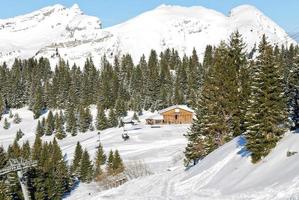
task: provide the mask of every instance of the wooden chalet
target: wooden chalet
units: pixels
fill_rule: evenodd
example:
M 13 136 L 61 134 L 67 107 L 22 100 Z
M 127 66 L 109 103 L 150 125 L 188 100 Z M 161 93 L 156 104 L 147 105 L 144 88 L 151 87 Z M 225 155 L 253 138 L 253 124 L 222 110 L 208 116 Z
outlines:
M 146 119 L 146 123 L 151 125 L 158 124 L 188 124 L 192 123 L 193 118 L 194 114 L 194 111 L 185 105 L 175 105 L 170 107 L 169 107 L 159 111 L 158 114 L 155 114 Z

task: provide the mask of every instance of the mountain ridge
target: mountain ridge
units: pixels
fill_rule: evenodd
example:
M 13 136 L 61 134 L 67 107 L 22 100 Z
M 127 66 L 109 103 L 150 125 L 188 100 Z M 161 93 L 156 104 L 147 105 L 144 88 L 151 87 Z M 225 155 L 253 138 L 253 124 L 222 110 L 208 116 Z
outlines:
M 82 67 L 87 57 L 91 57 L 98 63 L 103 55 L 106 55 L 108 59 L 112 60 L 114 56 L 120 56 L 127 53 L 131 54 L 135 63 L 139 61 L 140 56 L 143 54 L 148 55 L 152 48 L 159 52 L 169 48 L 174 48 L 181 54 L 191 54 L 194 47 L 201 58 L 207 44 L 216 45 L 223 40 L 227 40 L 232 32 L 238 30 L 243 36 L 249 51 L 260 39 L 262 34 L 266 34 L 272 44 L 284 44 L 297 43 L 288 36 L 286 32 L 268 17 L 255 7 L 250 5 L 242 5 L 234 8 L 226 15 L 220 12 L 200 6 L 187 7 L 168 5 L 163 4 L 154 9 L 141 14 L 120 24 L 102 29 L 102 21 L 96 17 L 85 15 L 77 4 L 67 8 L 59 4 L 55 4 L 30 13 L 12 18 L 0 20 L 0 59 L 0 63 L 5 62 L 12 64 L 14 58 L 45 57 L 49 58 L 54 67 L 61 57 L 69 61 L 71 64 L 76 63 Z M 60 57 L 56 55 L 58 50 Z

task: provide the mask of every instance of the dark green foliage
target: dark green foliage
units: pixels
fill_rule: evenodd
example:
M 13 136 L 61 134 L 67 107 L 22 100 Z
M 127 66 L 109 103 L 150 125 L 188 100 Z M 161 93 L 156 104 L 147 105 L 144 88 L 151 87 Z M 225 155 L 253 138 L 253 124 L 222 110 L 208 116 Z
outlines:
M 19 141 L 24 135 L 24 133 L 20 130 L 22 129 L 19 129 L 16 134 L 16 140 Z
M 72 134 L 74 137 L 77 133 L 77 120 L 75 115 L 74 108 L 72 107 L 68 107 L 66 111 L 66 131 L 72 133 Z
M 43 127 L 41 122 L 40 121 L 39 119 L 38 122 L 37 127 L 35 132 L 37 136 L 38 135 L 40 137 L 44 135 L 44 127 Z
M 10 128 L 10 124 L 7 119 L 7 118 L 4 119 L 3 128 L 5 129 L 9 129 Z
M 139 121 L 139 118 L 137 114 L 136 113 L 135 111 L 133 115 L 133 120 Z
M 13 144 L 8 147 L 8 151 L 7 151 L 9 159 L 10 158 L 19 158 L 21 155 L 21 149 L 19 145 L 17 140 L 15 139 L 13 143 Z
M 8 160 L 7 154 L 2 146 L 0 146 L 0 169 L 4 167 L 6 164 Z
M 247 140 L 246 147 L 251 153 L 252 162 L 255 163 L 264 157 L 268 155 L 272 148 L 274 148 L 279 140 L 287 129 L 287 106 L 283 93 L 283 86 L 282 77 L 283 75 L 281 67 L 275 60 L 273 48 L 266 40 L 264 35 L 259 47 L 259 55 L 253 69 L 253 77 L 251 81 L 251 93 L 245 120 L 246 131 L 245 136 Z
M 112 166 L 114 174 L 116 174 L 120 173 L 124 171 L 124 167 L 123 162 L 119 154 L 118 150 L 115 150 L 114 154 L 113 163 L 112 161 Z
M 91 161 L 90 158 L 88 151 L 85 149 L 82 156 L 80 167 L 80 180 L 83 182 L 90 182 L 92 180 L 93 176 L 93 166 Z
M 82 157 L 83 152 L 80 142 L 77 142 L 77 144 L 75 150 L 73 161 L 71 166 L 70 171 L 72 175 L 79 176 L 80 174 L 80 167 L 81 169 L 80 165 Z
M 108 158 L 106 166 L 106 170 L 109 175 L 112 175 L 114 171 L 113 170 L 114 153 L 113 152 L 111 149 L 108 156 Z
M 108 128 L 108 121 L 105 114 L 103 107 L 98 105 L 97 108 L 98 113 L 97 111 L 96 122 L 96 126 L 97 130 L 103 130 L 107 128 Z
M 11 110 L 9 112 L 9 118 L 13 118 L 13 114 Z
M 39 135 L 37 134 L 36 133 L 35 139 L 32 150 L 32 159 L 35 160 L 40 160 L 40 158 L 42 150 L 42 141 Z
M 45 134 L 48 135 L 52 135 L 54 131 L 55 127 L 55 121 L 52 111 L 50 110 L 46 120 L 46 125 Z
M 108 123 L 109 127 L 117 127 L 118 125 L 118 120 L 115 112 L 113 108 L 111 110 L 110 108 L 108 119 Z
M 101 175 L 102 175 L 103 172 L 101 166 L 105 164 L 106 160 L 106 156 L 103 150 L 103 148 L 101 144 L 102 143 L 100 143 L 97 149 L 95 161 L 95 172 L 94 177 L 96 178 Z
M 3 200 L 11 200 L 11 196 L 9 194 L 9 190 L 6 184 L 2 181 L 0 181 L 0 199 Z
M 85 108 L 85 110 L 82 106 L 79 111 L 79 131 L 82 132 L 86 132 L 90 127 L 92 123 L 92 118 L 89 108 Z
M 259 47 L 259 55 L 256 62 L 247 62 L 248 59 L 244 51 L 245 46 L 239 33 L 237 31 L 231 35 L 229 43 L 222 43 L 216 48 L 207 47 L 203 64 L 203 81 L 200 88 L 196 105 L 196 118 L 186 136 L 189 141 L 185 150 L 185 164 L 188 165 L 191 163 L 195 164 L 200 159 L 204 157 L 217 148 L 234 137 L 244 133 L 247 140 L 246 148 L 251 152 L 252 161 L 256 162 L 267 155 L 284 133 L 287 127 L 286 102 L 284 97 L 283 82 L 283 68 L 276 58 L 272 47 L 266 42 L 265 37 Z
M 66 134 L 64 128 L 64 122 L 63 117 L 60 113 L 60 115 L 56 114 L 55 117 L 55 135 L 57 139 L 62 139 L 66 137 Z
M 13 122 L 16 124 L 19 124 L 22 120 L 17 112 L 14 116 Z
M 3 100 L 1 93 L 0 95 L 0 120 L 2 117 L 3 112 L 4 114 L 5 109 L 5 105 L 4 98 Z
M 107 169 L 106 170 L 109 175 L 115 175 L 120 173 L 124 171 L 124 167 L 123 162 L 119 154 L 118 150 L 114 150 L 116 151 L 114 152 L 111 150 L 109 154 L 106 166 Z
M 26 159 L 27 160 L 31 159 L 30 158 L 31 153 L 31 149 L 30 146 L 29 141 L 25 141 L 27 142 L 23 143 L 21 151 L 21 154 L 22 158 Z
M 36 119 L 40 117 L 41 113 L 44 108 L 44 104 L 43 99 L 42 89 L 40 85 L 40 82 L 36 87 L 36 88 L 33 95 L 33 103 L 34 101 L 32 108 L 32 110 L 34 114 L 34 119 Z

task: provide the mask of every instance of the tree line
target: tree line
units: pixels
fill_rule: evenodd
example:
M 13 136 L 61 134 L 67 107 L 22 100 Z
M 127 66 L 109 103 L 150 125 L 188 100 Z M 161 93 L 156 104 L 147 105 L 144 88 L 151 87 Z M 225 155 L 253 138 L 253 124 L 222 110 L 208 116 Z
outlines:
M 42 142 L 41 137 L 37 134 L 35 140 L 31 148 L 28 140 L 20 146 L 17 139 L 9 146 L 7 152 L 0 146 L 0 169 L 8 165 L 8 159 L 17 159 L 21 157 L 28 160 L 33 160 L 37 161 L 37 166 L 29 169 L 24 175 L 24 180 L 29 189 L 30 197 L 37 200 L 54 199 L 60 200 L 68 191 L 69 193 L 77 180 L 88 183 L 94 180 L 98 180 L 100 177 L 105 175 L 112 176 L 116 175 L 124 171 L 124 165 L 119 153 L 116 149 L 113 153 L 112 149 L 109 154 L 108 159 L 104 152 L 101 144 L 98 145 L 96 154 L 94 159 L 91 158 L 87 150 L 82 148 L 81 144 L 78 142 L 76 146 L 72 162 L 68 163 L 67 155 L 63 155 L 61 150 L 55 138 L 52 142 Z M 6 200 L 13 199 L 22 199 L 21 187 L 16 172 L 12 172 L 4 176 L 0 177 L 0 199 Z
M 242 37 L 237 31 L 230 36 L 229 42 L 223 42 L 218 46 L 212 49 L 210 56 L 203 61 L 204 74 L 203 83 L 199 90 L 199 97 L 196 106 L 196 118 L 187 134 L 188 142 L 185 152 L 185 165 L 195 164 L 201 159 L 220 146 L 238 136 L 240 136 L 246 139 L 245 147 L 254 164 L 269 154 L 286 131 L 290 129 L 294 129 L 298 127 L 298 116 L 299 72 L 298 47 L 291 45 L 289 47 L 281 46 L 274 46 L 269 43 L 265 35 L 262 37 L 258 47 L 248 54 L 245 50 L 246 44 L 243 42 Z

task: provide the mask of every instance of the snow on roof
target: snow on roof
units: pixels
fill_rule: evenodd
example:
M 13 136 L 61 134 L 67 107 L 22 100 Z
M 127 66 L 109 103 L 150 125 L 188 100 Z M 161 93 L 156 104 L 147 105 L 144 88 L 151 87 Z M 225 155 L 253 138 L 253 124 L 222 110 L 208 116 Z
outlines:
M 154 114 L 148 117 L 147 119 L 159 120 L 163 120 L 163 116 L 161 114 L 157 113 L 155 114 Z
M 180 109 L 188 111 L 194 113 L 194 110 L 193 110 L 186 105 L 175 105 L 171 106 L 162 110 L 159 111 L 160 114 L 166 112 L 170 110 L 176 109 Z

